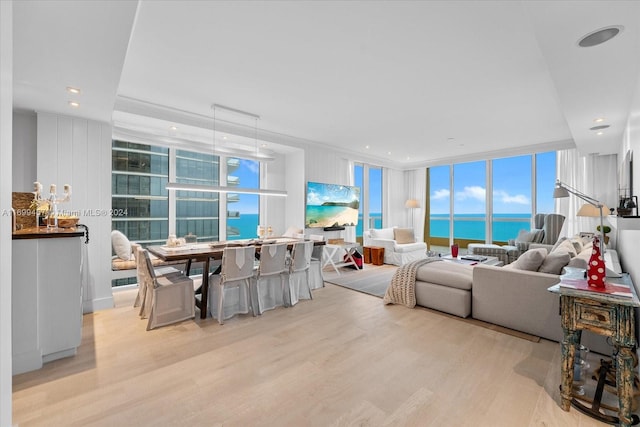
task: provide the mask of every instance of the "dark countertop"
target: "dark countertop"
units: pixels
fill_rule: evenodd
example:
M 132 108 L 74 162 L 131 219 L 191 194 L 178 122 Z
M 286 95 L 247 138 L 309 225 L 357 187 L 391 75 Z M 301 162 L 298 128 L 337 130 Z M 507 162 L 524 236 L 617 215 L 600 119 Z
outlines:
M 59 228 L 55 230 L 48 231 L 46 227 L 32 227 L 19 230 L 12 233 L 12 239 L 30 239 L 53 238 L 80 237 L 84 236 L 84 231 L 75 227 L 69 228 Z

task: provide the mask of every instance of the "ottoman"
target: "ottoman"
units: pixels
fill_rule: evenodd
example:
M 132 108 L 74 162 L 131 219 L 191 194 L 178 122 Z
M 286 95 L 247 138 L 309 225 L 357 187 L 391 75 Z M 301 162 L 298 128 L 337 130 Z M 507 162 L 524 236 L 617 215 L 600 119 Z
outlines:
M 493 256 L 498 258 L 506 265 L 515 261 L 521 253 L 516 246 L 508 246 L 510 245 L 501 246 L 494 244 L 481 244 L 473 243 L 468 245 L 467 250 L 469 254 L 489 256 Z
M 416 284 L 415 288 L 417 305 L 441 311 L 464 318 L 469 317 L 471 313 L 473 266 L 459 263 L 444 261 L 438 261 L 425 264 L 418 268 L 416 275 Z

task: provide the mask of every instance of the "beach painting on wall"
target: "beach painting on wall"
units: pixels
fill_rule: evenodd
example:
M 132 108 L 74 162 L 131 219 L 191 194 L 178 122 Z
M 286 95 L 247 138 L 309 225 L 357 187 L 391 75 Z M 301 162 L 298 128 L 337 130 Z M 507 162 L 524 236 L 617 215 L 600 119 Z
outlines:
M 360 187 L 332 184 L 312 182 L 307 182 L 307 189 L 305 225 L 308 228 L 320 227 L 353 226 L 357 225 L 358 221 L 358 214 L 360 199 Z

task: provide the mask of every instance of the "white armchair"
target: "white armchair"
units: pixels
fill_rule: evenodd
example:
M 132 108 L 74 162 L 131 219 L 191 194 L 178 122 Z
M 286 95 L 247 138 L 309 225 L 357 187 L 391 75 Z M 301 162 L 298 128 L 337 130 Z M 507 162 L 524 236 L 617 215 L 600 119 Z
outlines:
M 396 265 L 400 266 L 412 261 L 426 258 L 426 243 L 422 242 L 416 242 L 412 229 L 392 227 L 393 228 L 373 229 L 364 231 L 363 236 L 363 246 L 372 247 L 384 247 L 384 263 Z

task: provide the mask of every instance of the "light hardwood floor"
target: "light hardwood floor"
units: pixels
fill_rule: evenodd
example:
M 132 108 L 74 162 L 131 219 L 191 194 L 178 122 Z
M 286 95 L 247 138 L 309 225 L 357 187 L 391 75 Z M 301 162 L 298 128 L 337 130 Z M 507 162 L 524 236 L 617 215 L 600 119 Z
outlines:
M 278 308 L 255 318 L 248 316 L 235 317 L 221 326 L 213 319 L 189 321 L 147 332 L 145 320 L 140 320 L 132 304 L 136 292 L 117 292 L 115 309 L 84 315 L 83 340 L 77 356 L 49 363 L 43 369 L 14 377 L 13 407 L 14 423 L 23 426 L 452 426 L 596 426 L 602 424 L 574 410 L 565 413 L 559 407 L 560 344 L 543 340 L 535 343 L 464 322 L 427 310 L 384 305 L 378 298 L 329 284 L 315 292 L 313 301 L 302 301 L 293 308 Z

